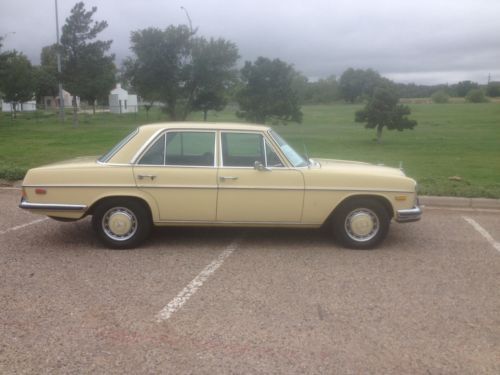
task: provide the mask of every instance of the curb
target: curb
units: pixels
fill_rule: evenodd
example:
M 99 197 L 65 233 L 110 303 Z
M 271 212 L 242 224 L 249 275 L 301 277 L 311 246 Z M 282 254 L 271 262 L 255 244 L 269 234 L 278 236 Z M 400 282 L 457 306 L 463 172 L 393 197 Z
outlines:
M 453 197 L 431 196 L 419 196 L 419 201 L 421 205 L 431 207 L 455 208 L 484 209 L 489 209 L 500 210 L 500 199 L 476 198 Z

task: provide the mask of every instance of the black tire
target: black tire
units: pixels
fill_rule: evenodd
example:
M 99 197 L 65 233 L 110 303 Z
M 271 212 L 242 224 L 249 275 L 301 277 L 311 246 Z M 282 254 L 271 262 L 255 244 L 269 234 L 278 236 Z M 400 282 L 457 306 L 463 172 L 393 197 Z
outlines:
M 130 249 L 138 246 L 148 238 L 152 228 L 152 222 L 150 213 L 148 208 L 141 202 L 132 198 L 114 198 L 103 201 L 95 208 L 92 219 L 92 225 L 102 243 L 110 248 L 117 249 Z
M 346 247 L 354 249 L 373 249 L 383 241 L 388 233 L 391 218 L 387 210 L 382 203 L 375 199 L 365 198 L 359 198 L 350 200 L 344 203 L 335 211 L 332 222 L 334 234 L 339 241 Z

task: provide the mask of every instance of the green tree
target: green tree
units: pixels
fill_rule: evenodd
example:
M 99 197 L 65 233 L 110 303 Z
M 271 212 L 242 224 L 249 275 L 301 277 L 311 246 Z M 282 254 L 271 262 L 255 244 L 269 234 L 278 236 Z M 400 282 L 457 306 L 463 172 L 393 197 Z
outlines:
M 5 102 L 11 102 L 13 106 L 13 115 L 15 118 L 19 103 L 30 101 L 33 97 L 34 90 L 33 77 L 33 69 L 31 63 L 25 55 L 16 51 L 2 53 L 0 67 L 0 91 L 2 91 Z
M 325 79 L 321 79 L 315 82 L 311 83 L 311 89 L 312 93 L 311 97 L 310 102 L 315 103 L 331 103 L 335 101 L 340 99 L 340 93 L 339 84 L 335 76 L 333 75 Z
M 93 17 L 97 10 L 96 6 L 87 11 L 83 2 L 79 2 L 72 8 L 71 13 L 62 29 L 61 41 L 62 61 L 62 75 L 64 84 L 74 97 L 73 104 L 75 114 L 74 118 L 76 121 L 76 96 L 93 104 L 95 113 L 95 100 L 105 100 L 115 83 L 115 76 L 116 68 L 114 64 L 114 55 L 106 55 L 113 41 L 94 40 L 108 25 L 106 21 L 93 21 Z
M 223 90 L 205 90 L 201 89 L 197 94 L 194 100 L 192 106 L 193 110 L 203 112 L 204 117 L 204 121 L 207 121 L 208 110 L 221 111 L 226 107 L 228 101 L 226 96 Z
M 33 75 L 34 91 L 37 103 L 41 103 L 43 101 L 43 97 L 48 96 L 58 96 L 58 86 L 57 76 L 55 76 L 49 72 L 41 66 L 33 66 Z
M 368 98 L 373 94 L 375 88 L 384 86 L 385 87 L 392 87 L 393 83 L 388 79 L 381 77 L 379 73 L 371 69 L 366 70 L 349 68 L 341 75 L 339 83 L 341 97 L 346 101 L 351 103 Z
M 310 83 L 307 77 L 300 72 L 295 71 L 291 86 L 292 86 L 292 90 L 296 93 L 298 100 L 299 103 L 302 104 L 306 102 L 307 100 L 308 93 L 310 88 Z
M 366 128 L 376 129 L 377 142 L 381 141 L 382 132 L 384 127 L 390 130 L 395 130 L 402 131 L 406 129 L 412 129 L 417 125 L 416 121 L 412 120 L 407 117 L 411 112 L 409 107 L 398 103 L 399 99 L 394 90 L 386 88 L 376 88 L 372 96 L 369 100 L 364 109 L 360 110 L 355 113 L 355 121 L 365 123 Z
M 432 101 L 435 103 L 441 104 L 448 103 L 449 101 L 449 96 L 444 90 L 441 90 L 434 92 L 431 97 Z
M 468 92 L 466 96 L 466 100 L 471 103 L 482 103 L 487 101 L 487 100 L 483 91 L 483 90 L 479 89 L 472 89 Z
M 35 95 L 38 102 L 41 102 L 44 96 L 58 96 L 58 79 L 56 51 L 57 46 L 55 44 L 49 46 L 43 47 L 41 53 L 41 62 L 40 66 L 34 66 L 34 73 Z
M 293 67 L 278 59 L 272 60 L 260 56 L 254 63 L 247 61 L 241 71 L 241 78 L 243 83 L 243 87 L 237 95 L 237 99 L 240 109 L 237 113 L 238 117 L 244 118 L 257 123 L 265 123 L 269 120 L 276 122 L 286 123 L 290 121 L 301 123 L 303 115 L 298 100 L 297 93 L 293 90 L 292 85 L 295 74 Z
M 465 81 L 463 81 L 459 82 L 451 87 L 455 90 L 458 97 L 466 97 L 466 96 L 470 90 L 476 89 L 480 88 L 478 84 L 469 80 Z
M 132 32 L 131 41 L 131 48 L 135 56 L 126 61 L 126 76 L 131 84 L 144 99 L 150 102 L 158 101 L 164 104 L 166 113 L 173 120 L 184 120 L 191 111 L 200 110 L 204 112 L 205 118 L 208 110 L 220 110 L 225 106 L 227 89 L 235 79 L 234 67 L 239 56 L 236 45 L 223 39 L 213 39 L 207 40 L 202 37 L 196 37 L 196 31 L 184 25 L 170 26 L 163 30 L 155 28 L 150 28 Z
M 204 112 L 204 120 L 207 121 L 207 114 L 209 110 L 221 111 L 227 104 L 228 89 L 233 85 L 237 78 L 237 72 L 234 67 L 239 57 L 236 45 L 223 39 L 211 39 L 207 41 L 203 38 L 195 38 L 193 42 L 192 57 L 192 69 L 191 79 L 188 84 L 190 88 L 190 97 L 188 97 L 188 103 L 185 110 L 198 110 Z
M 487 96 L 492 97 L 500 97 L 500 82 L 493 81 L 495 82 L 489 82 L 487 86 L 486 91 Z

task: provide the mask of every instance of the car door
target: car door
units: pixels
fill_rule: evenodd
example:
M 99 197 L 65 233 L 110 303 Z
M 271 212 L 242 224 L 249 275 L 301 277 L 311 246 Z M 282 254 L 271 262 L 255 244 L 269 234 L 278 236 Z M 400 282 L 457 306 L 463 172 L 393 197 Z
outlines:
M 153 196 L 157 203 L 160 217 L 160 221 L 167 221 L 183 222 L 187 221 L 204 222 L 214 222 L 216 217 L 217 183 L 217 172 L 215 160 L 215 152 L 216 132 L 199 130 L 168 130 L 155 138 L 138 159 L 134 167 L 134 174 L 138 188 Z
M 289 168 L 266 138 L 263 133 L 256 132 L 220 131 L 220 167 L 218 171 L 218 183 L 219 189 L 217 203 L 217 221 L 222 222 L 259 223 L 299 223 L 301 219 L 304 193 L 304 181 L 302 173 L 294 168 Z

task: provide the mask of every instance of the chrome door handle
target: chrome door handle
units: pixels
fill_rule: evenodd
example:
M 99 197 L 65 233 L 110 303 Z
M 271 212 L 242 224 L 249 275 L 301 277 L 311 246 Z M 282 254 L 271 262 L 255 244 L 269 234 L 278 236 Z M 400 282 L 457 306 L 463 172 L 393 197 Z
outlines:
M 239 178 L 236 176 L 221 176 L 219 177 L 220 181 L 232 180 L 236 180 Z
M 139 180 L 140 179 L 141 180 L 145 178 L 151 178 L 149 179 L 153 180 L 158 176 L 154 175 L 150 175 L 148 174 L 143 175 L 141 174 L 137 176 Z

